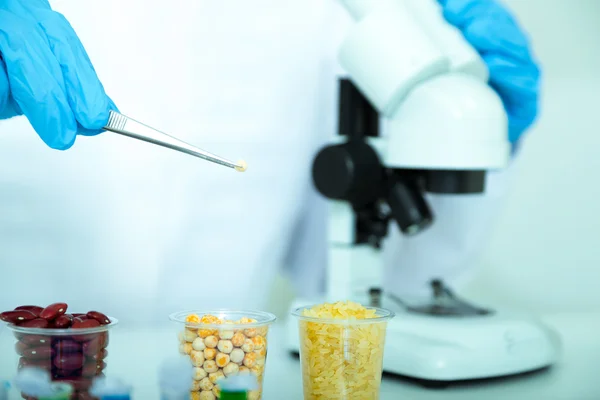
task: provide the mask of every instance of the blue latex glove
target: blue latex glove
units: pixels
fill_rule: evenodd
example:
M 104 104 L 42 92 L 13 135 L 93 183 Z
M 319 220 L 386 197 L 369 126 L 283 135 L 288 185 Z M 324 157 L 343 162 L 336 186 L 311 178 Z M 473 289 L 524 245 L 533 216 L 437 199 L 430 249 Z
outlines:
M 0 8 L 0 120 L 23 114 L 27 117 L 35 130 L 47 145 L 53 148 L 62 150 L 70 148 L 74 142 L 77 134 L 86 135 L 94 135 L 99 133 L 108 120 L 108 111 L 117 108 L 105 93 L 85 50 L 68 21 L 60 14 L 52 10 L 47 0 L 1 0 Z
M 443 7 L 444 16 L 448 22 L 460 29 L 465 37 L 480 54 L 487 65 L 490 73 L 490 79 L 489 83 L 501 96 L 509 118 L 509 138 L 512 143 L 516 143 L 523 134 L 533 123 L 538 115 L 540 84 L 540 70 L 533 57 L 527 37 L 515 19 L 507 9 L 495 0 L 438 0 Z

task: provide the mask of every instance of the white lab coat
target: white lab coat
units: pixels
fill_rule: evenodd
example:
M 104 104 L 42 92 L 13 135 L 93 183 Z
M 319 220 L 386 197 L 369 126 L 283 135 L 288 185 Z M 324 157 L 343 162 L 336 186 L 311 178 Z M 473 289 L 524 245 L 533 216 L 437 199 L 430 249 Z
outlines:
M 79 137 L 74 147 L 64 153 L 46 148 L 23 117 L 0 123 L 0 262 L 1 277 L 0 310 L 27 303 L 46 304 L 60 300 L 70 303 L 74 312 L 97 308 L 128 323 L 164 322 L 168 313 L 182 309 L 222 307 L 263 308 L 277 270 L 285 264 L 304 295 L 320 291 L 326 261 L 325 202 L 311 189 L 310 168 L 315 151 L 334 133 L 336 114 L 335 46 L 348 20 L 343 11 L 331 2 L 320 0 L 174 0 L 56 0 L 52 5 L 70 20 L 87 49 L 105 88 L 123 113 L 227 158 L 245 158 L 250 166 L 244 175 L 191 157 L 109 133 L 90 138 Z M 421 289 L 431 276 L 462 278 L 471 267 L 469 256 L 480 248 L 478 241 L 494 208 L 488 198 L 501 198 L 496 192 L 484 196 L 432 200 L 438 220 L 433 230 L 411 241 L 396 237 L 390 239 L 389 289 L 396 291 Z

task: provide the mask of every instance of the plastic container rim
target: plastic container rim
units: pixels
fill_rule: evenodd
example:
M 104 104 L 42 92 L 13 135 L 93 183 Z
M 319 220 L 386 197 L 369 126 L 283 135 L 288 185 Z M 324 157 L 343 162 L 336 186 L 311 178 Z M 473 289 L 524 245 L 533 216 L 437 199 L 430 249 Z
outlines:
M 102 333 L 107 331 L 115 326 L 119 323 L 118 319 L 108 316 L 107 316 L 112 323 L 91 328 L 75 329 L 70 328 L 68 329 L 59 329 L 37 328 L 20 327 L 13 324 L 6 324 L 7 328 L 15 332 L 24 334 L 46 336 L 67 336 L 78 335 L 76 336 L 84 335 Z
M 395 312 L 387 309 L 375 307 L 363 307 L 369 310 L 375 310 L 377 317 L 365 319 L 341 319 L 325 318 L 311 317 L 302 315 L 303 311 L 317 306 L 317 304 L 298 307 L 290 313 L 299 320 L 304 321 L 328 324 L 348 326 L 381 323 L 387 322 L 395 317 Z
M 262 311 L 252 310 L 221 309 L 203 310 L 195 310 L 188 310 L 172 313 L 169 317 L 170 320 L 184 325 L 187 327 L 202 329 L 202 328 L 219 329 L 229 328 L 234 329 L 244 329 L 268 326 L 275 322 L 277 318 L 274 314 Z M 185 319 L 189 314 L 195 314 L 199 316 L 210 315 L 219 316 L 219 314 L 238 314 L 250 318 L 256 319 L 258 322 L 243 324 L 238 323 L 230 324 L 218 324 L 196 323 L 187 322 Z

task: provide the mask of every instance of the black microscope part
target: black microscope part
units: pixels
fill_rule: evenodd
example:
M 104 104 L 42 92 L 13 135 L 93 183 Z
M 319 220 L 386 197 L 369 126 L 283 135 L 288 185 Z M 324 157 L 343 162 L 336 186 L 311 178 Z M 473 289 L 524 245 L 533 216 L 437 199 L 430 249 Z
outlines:
M 328 198 L 347 201 L 358 207 L 374 202 L 381 194 L 383 183 L 383 168 L 376 152 L 370 145 L 363 141 L 353 140 L 343 144 L 325 147 L 317 155 L 313 163 L 312 173 L 313 181 L 318 191 Z
M 362 139 L 365 137 L 374 137 L 379 136 L 379 114 L 377 111 L 355 85 L 348 79 L 340 79 L 339 96 L 338 135 L 348 136 L 351 139 Z
M 430 193 L 445 194 L 465 194 L 482 193 L 485 188 L 485 180 L 486 174 L 484 170 L 425 170 L 423 173 L 425 177 L 425 190 Z

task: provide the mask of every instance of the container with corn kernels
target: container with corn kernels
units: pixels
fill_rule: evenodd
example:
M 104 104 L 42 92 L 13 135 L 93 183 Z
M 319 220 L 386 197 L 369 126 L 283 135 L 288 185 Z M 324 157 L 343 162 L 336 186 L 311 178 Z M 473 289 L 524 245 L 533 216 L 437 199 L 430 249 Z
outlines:
M 189 359 L 194 368 L 193 379 L 190 383 L 190 394 L 192 400 L 215 400 L 220 398 L 220 390 L 219 381 L 226 377 L 251 374 L 257 378 L 259 389 L 249 392 L 247 396 L 249 400 L 260 400 L 262 396 L 262 387 L 266 361 L 268 342 L 268 328 L 276 319 L 274 315 L 265 312 L 228 310 L 202 311 L 192 310 L 171 314 L 170 319 L 178 324 L 178 339 L 179 353 Z

